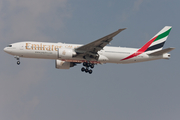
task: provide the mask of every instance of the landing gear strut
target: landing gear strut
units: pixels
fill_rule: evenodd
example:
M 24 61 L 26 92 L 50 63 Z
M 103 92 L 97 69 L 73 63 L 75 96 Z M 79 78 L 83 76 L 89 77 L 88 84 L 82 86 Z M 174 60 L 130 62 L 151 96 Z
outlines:
M 17 65 L 20 65 L 20 60 L 19 56 L 17 56 L 13 57 L 17 59 Z
M 83 65 L 84 66 L 87 68 L 82 67 L 81 70 L 83 72 L 87 73 L 92 74 L 93 71 L 90 69 L 89 68 L 89 67 L 93 69 L 94 68 L 94 64 L 84 62 Z

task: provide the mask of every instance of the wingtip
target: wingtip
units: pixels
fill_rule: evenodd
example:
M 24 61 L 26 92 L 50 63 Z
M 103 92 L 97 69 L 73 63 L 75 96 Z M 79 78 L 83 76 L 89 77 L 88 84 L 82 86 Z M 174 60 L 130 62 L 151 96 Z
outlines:
M 128 28 L 121 28 L 123 29 L 118 29 L 120 30 L 124 30 Z
M 123 29 L 118 29 L 122 31 L 123 30 L 128 29 L 126 28 L 121 28 Z
M 172 28 L 172 26 L 166 26 L 164 27 L 168 27 Z
M 176 48 L 174 47 L 170 47 L 170 49 L 174 50 Z

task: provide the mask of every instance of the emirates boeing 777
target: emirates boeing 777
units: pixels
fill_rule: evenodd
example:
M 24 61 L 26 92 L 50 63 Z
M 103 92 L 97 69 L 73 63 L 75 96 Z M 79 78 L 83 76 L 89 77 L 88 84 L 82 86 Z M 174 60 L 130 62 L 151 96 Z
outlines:
M 165 42 L 170 32 L 172 27 L 170 26 L 165 26 L 164 28 L 148 41 L 145 45 L 138 49 L 139 48 L 133 48 L 117 47 L 105 46 L 108 44 L 112 41 L 113 37 L 120 33 L 122 31 L 126 28 L 120 29 L 106 36 L 99 39 L 88 44 L 83 45 L 77 44 L 54 43 L 40 42 L 34 42 L 30 41 L 14 43 L 9 45 L 3 50 L 7 53 L 14 56 L 17 60 L 17 64 L 20 65 L 20 57 L 27 58 L 51 59 L 55 59 L 55 64 L 57 69 L 68 69 L 82 62 L 84 67 L 80 68 L 82 72 L 85 72 L 90 74 L 93 72 L 92 70 L 96 64 L 111 63 L 123 64 L 132 63 L 142 62 L 160 59 L 169 59 L 171 54 L 167 53 L 171 51 L 175 48 L 169 47 L 171 48 L 162 49 Z

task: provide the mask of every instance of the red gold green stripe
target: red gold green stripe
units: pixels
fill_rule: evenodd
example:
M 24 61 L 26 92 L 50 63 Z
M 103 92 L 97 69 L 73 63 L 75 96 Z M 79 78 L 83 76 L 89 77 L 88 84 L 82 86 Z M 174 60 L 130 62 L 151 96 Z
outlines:
M 136 52 L 129 56 L 121 60 L 121 61 L 129 59 L 137 56 L 141 54 L 145 51 L 146 51 L 149 46 L 151 45 L 154 40 L 157 40 L 155 39 L 159 36 L 157 36 L 155 37 L 149 41 L 141 48 Z

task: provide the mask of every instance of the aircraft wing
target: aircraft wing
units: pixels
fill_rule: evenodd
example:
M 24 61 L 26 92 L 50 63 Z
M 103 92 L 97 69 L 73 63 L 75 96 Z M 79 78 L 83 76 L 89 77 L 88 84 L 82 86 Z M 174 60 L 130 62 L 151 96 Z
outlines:
M 110 42 L 113 38 L 115 36 L 121 32 L 122 31 L 126 29 L 127 28 L 122 28 L 124 29 L 120 29 L 110 34 L 95 41 L 90 43 L 77 48 L 75 50 L 77 54 L 91 55 L 95 56 L 97 53 L 99 51 L 105 47 L 103 46 L 105 46 L 110 43 Z

